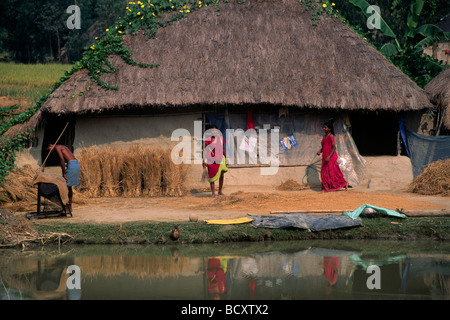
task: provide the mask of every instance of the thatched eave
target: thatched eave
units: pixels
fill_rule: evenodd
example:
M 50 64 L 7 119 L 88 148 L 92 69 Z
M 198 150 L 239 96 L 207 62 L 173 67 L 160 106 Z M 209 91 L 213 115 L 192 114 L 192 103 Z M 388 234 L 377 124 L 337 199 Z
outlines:
M 429 96 L 431 102 L 437 106 L 441 110 L 442 114 L 442 124 L 445 128 L 450 129 L 450 111 L 449 113 L 450 105 L 450 69 L 447 69 L 439 74 L 433 79 L 425 86 L 425 90 Z

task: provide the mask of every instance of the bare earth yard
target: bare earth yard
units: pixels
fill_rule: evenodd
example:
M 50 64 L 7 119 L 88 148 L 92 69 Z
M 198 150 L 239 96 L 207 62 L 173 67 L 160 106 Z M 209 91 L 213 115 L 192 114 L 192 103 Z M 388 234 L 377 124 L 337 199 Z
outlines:
M 352 211 L 364 204 L 369 204 L 393 210 L 399 209 L 408 210 L 420 210 L 443 209 L 450 210 L 450 198 L 439 196 L 427 196 L 404 192 L 371 192 L 352 189 L 326 193 L 309 189 L 297 191 L 280 191 L 268 186 L 225 186 L 224 191 L 225 195 L 212 198 L 206 189 L 180 197 L 151 197 L 128 198 L 124 197 L 108 198 L 87 198 L 78 194 L 79 199 L 74 198 L 73 213 L 73 218 L 63 219 L 68 222 L 122 223 L 133 221 L 188 221 L 190 213 L 197 213 L 199 220 L 212 219 L 225 219 L 243 217 L 249 214 L 270 214 L 276 211 L 291 212 L 309 212 L 313 214 L 339 214 L 343 211 Z M 45 219 L 50 221 L 55 219 Z

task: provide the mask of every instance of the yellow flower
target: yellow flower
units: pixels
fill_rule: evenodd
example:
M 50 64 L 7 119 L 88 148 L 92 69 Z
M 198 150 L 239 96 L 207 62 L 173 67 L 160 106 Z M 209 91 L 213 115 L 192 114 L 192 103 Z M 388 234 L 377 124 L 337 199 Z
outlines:
M 335 3 L 332 3 L 332 6 L 335 6 Z
M 138 12 L 137 15 L 140 15 L 140 12 Z
M 118 30 L 118 33 L 122 33 L 122 31 Z
M 106 29 L 106 32 L 110 31 L 108 30 L 110 29 Z
M 324 3 L 323 6 L 325 8 L 328 6 Z

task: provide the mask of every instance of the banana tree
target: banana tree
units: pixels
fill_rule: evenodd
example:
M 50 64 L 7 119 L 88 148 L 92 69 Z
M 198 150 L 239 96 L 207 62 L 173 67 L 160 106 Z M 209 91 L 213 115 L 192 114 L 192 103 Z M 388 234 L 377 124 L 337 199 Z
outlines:
M 424 24 L 419 26 L 419 18 L 426 0 L 413 0 L 411 1 L 404 34 L 400 37 L 394 33 L 387 23 L 381 16 L 379 12 L 368 9 L 371 5 L 365 0 L 347 0 L 352 4 L 361 10 L 367 19 L 376 19 L 377 23 L 377 29 L 387 36 L 393 38 L 394 42 L 388 42 L 381 46 L 380 51 L 405 73 L 415 81 L 418 85 L 422 87 L 435 76 L 446 68 L 437 60 L 423 54 L 423 49 L 437 42 L 442 41 L 450 40 L 450 32 L 445 32 L 435 24 Z

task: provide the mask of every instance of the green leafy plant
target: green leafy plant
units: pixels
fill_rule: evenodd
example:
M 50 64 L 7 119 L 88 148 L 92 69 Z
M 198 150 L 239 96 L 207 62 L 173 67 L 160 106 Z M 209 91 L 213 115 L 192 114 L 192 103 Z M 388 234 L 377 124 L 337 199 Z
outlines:
M 419 25 L 419 19 L 426 0 L 411 0 L 409 13 L 407 18 L 403 37 L 400 37 L 394 33 L 387 23 L 378 13 L 369 13 L 366 9 L 371 5 L 365 0 L 349 0 L 349 2 L 361 10 L 364 15 L 369 18 L 374 14 L 376 14 L 380 25 L 380 31 L 385 35 L 392 38 L 394 43 L 390 42 L 383 44 L 379 50 L 394 64 L 398 67 L 421 87 L 424 87 L 429 81 L 446 68 L 444 65 L 437 60 L 423 53 L 423 49 L 431 45 L 436 42 L 450 40 L 450 32 L 445 32 L 435 24 L 427 24 Z

